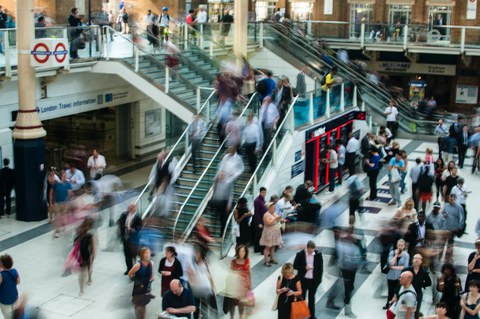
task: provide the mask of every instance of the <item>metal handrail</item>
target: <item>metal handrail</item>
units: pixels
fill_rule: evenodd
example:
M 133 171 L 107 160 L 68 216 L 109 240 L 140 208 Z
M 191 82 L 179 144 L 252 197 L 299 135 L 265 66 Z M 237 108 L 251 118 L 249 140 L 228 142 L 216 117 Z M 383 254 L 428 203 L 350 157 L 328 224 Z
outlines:
M 418 122 L 418 119 L 415 119 L 406 114 L 402 114 L 401 117 L 413 122 Z M 433 121 L 422 119 L 422 124 L 426 124 L 435 125 L 437 121 Z M 272 26 L 272 29 L 275 31 L 281 36 L 290 40 L 292 39 L 290 39 L 277 30 Z M 308 53 L 313 56 L 312 52 L 304 48 L 300 45 L 298 45 L 302 50 Z M 354 80 L 359 80 L 363 83 L 368 83 L 361 77 L 356 77 L 358 78 Z M 308 43 L 304 43 L 311 48 L 309 49 L 317 50 Z M 389 99 L 390 97 L 380 92 L 385 98 Z M 377 91 L 368 90 L 370 91 L 378 93 L 378 89 Z M 373 96 L 378 99 L 378 97 L 374 94 Z M 320 62 L 324 65 L 326 64 L 322 61 Z M 344 67 L 342 67 L 342 69 L 347 69 Z M 367 84 L 368 89 L 369 88 L 369 84 Z M 336 64 L 339 65 L 339 63 Z
M 244 197 L 248 189 L 255 179 L 257 174 L 258 174 L 261 167 L 274 143 L 276 143 L 276 139 L 280 133 L 282 128 L 285 124 L 290 114 L 293 110 L 296 102 L 299 97 L 298 94 L 290 105 L 290 106 L 286 113 L 282 122 L 278 128 L 275 134 L 266 150 L 264 151 L 263 155 L 250 179 L 249 180 L 239 198 Z M 220 256 L 223 257 L 223 246 L 228 228 L 237 205 L 235 205 L 232 210 L 227 219 L 226 226 L 224 230 L 222 235 L 221 248 Z
M 228 139 L 228 135 L 227 135 L 217 151 L 212 158 L 204 171 L 200 177 L 192 188 L 189 194 L 180 208 L 176 217 L 173 228 L 172 234 L 172 238 L 174 238 L 178 221 L 183 210 L 189 200 L 204 177 L 216 158 L 217 158 L 218 154 L 222 149 L 223 145 L 225 144 Z M 258 93 L 254 93 L 251 97 L 249 101 L 239 116 L 240 119 L 245 113 L 245 112 L 253 101 L 257 94 Z M 187 228 L 182 236 L 186 233 L 191 226 L 192 222 L 187 226 Z M 196 218 L 193 216 L 192 221 Z M 194 214 L 197 215 L 197 213 Z
M 167 156 L 166 160 L 164 161 L 168 161 L 171 157 L 174 152 L 173 152 L 184 138 L 193 122 L 193 121 L 189 123 L 184 131 L 180 136 L 177 141 L 171 149 Z M 136 205 L 140 200 L 140 199 L 153 182 L 155 178 L 151 178 L 141 192 L 134 203 Z M 201 113 L 207 105 L 212 97 L 215 95 L 216 91 L 214 88 L 214 91 L 211 93 L 198 112 Z M 147 212 L 146 210 L 144 214 L 143 218 Z

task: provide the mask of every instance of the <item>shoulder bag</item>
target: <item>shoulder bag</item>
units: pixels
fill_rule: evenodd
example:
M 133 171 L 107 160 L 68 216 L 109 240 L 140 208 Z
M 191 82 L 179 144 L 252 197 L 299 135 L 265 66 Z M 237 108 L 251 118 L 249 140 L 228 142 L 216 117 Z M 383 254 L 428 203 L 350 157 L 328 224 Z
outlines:
M 293 319 L 303 319 L 310 318 L 310 312 L 306 301 L 300 296 L 301 297 L 298 297 L 299 300 L 297 301 L 297 297 L 294 298 L 294 300 L 291 305 L 291 313 L 290 318 Z
M 276 296 L 273 303 L 271 309 L 273 310 L 271 311 L 276 311 L 278 308 L 278 302 L 279 294 L 276 294 Z M 278 280 L 282 281 L 283 277 L 281 274 L 278 279 Z

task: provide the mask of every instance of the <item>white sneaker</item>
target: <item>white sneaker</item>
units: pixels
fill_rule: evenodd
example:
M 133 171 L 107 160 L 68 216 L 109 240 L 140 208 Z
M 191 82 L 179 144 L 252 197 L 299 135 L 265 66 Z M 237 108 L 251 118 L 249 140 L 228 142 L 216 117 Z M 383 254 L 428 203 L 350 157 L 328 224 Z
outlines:
M 328 191 L 324 193 L 326 194 L 324 195 L 330 195 L 334 194 L 334 192 Z

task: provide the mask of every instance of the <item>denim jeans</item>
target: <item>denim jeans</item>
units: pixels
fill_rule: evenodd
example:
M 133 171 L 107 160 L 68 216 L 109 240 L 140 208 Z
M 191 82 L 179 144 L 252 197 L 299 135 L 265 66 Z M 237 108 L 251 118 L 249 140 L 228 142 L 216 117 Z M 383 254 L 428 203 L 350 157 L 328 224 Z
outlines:
M 401 206 L 400 191 L 400 181 L 393 183 L 390 182 L 390 179 L 389 181 L 389 185 L 390 193 L 394 202 L 396 202 L 396 203 L 399 208 Z

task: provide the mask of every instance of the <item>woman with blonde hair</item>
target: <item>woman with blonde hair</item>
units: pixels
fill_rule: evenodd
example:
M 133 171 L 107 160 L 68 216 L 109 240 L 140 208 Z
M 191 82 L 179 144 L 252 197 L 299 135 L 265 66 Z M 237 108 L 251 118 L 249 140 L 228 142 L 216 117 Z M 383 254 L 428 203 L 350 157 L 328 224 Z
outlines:
M 299 279 L 295 274 L 293 264 L 291 263 L 287 263 L 282 266 L 281 274 L 282 275 L 278 277 L 276 285 L 276 293 L 278 296 L 278 319 L 291 319 L 291 305 L 295 298 L 302 295 L 302 290 L 301 283 Z
M 263 217 L 264 228 L 259 242 L 261 246 L 265 246 L 264 253 L 264 265 L 270 268 L 271 263 L 275 264 L 279 263 L 275 259 L 275 247 L 281 245 L 282 243 L 280 223 L 282 217 L 275 213 L 275 205 L 273 202 L 269 202 L 266 204 L 267 210 Z M 270 255 L 270 260 L 267 259 Z
M 392 218 L 401 224 L 401 234 L 405 234 L 406 229 L 410 223 L 418 221 L 417 220 L 417 212 L 415 208 L 414 207 L 414 202 L 412 198 L 408 198 L 400 208 L 399 207 Z

